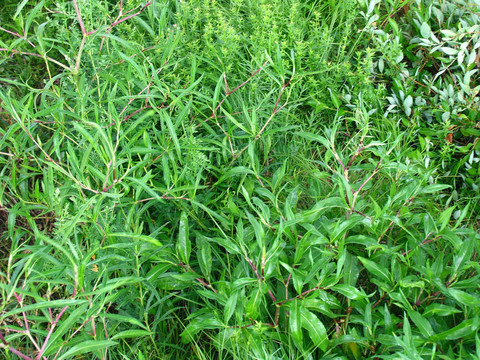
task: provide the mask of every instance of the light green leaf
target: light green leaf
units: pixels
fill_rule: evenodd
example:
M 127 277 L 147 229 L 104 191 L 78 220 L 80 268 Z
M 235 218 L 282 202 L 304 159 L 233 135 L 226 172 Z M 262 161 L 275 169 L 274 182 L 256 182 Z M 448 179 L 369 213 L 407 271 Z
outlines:
M 89 341 L 84 341 L 79 344 L 72 347 L 68 351 L 58 358 L 58 360 L 71 359 L 77 355 L 89 353 L 98 350 L 104 349 L 108 347 L 113 346 L 117 344 L 117 342 L 109 340 L 91 340 Z
M 428 39 L 431 37 L 431 29 L 428 23 L 424 22 L 423 22 L 420 28 L 420 33 L 423 38 Z
M 457 55 L 458 53 L 458 51 L 459 50 L 448 47 L 441 47 L 441 49 L 445 54 L 450 55 Z
M 181 214 L 179 222 L 179 230 L 177 244 L 177 251 L 181 259 L 184 264 L 188 264 L 190 256 L 191 248 L 191 242 L 189 236 L 189 231 L 188 216 L 184 210 Z
M 150 331 L 138 329 L 133 329 L 131 330 L 127 330 L 119 332 L 115 334 L 111 337 L 111 340 L 119 339 L 124 338 L 135 338 L 148 336 L 152 334 Z
M 424 193 L 435 193 L 452 187 L 450 185 L 440 184 L 433 184 L 424 187 L 421 192 Z
M 152 237 L 145 235 L 137 234 L 125 233 L 121 232 L 123 233 L 111 233 L 106 236 L 111 237 L 117 237 L 130 238 L 136 240 L 148 242 L 161 248 L 162 244 L 162 243 L 156 239 Z
M 204 276 L 209 277 L 210 275 L 212 264 L 212 259 L 211 248 L 209 243 L 206 237 L 199 235 L 197 238 L 197 248 L 198 246 L 197 256 L 199 263 L 201 269 Z

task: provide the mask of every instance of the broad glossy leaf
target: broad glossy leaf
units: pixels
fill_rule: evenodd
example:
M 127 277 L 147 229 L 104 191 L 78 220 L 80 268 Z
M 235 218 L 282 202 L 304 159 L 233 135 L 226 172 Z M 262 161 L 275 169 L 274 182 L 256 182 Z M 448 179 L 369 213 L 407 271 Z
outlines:
M 322 299 L 307 298 L 303 300 L 302 301 L 302 306 L 309 309 L 314 310 L 321 313 L 326 316 L 330 317 L 331 318 L 335 318 L 339 316 L 333 312 L 332 313 L 331 307 L 329 303 L 321 300 Z

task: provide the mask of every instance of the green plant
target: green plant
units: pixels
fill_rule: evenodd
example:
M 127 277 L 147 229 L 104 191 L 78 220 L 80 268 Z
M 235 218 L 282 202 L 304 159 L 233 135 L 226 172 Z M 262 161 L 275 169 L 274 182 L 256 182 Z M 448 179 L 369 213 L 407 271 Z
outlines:
M 217 1 L 43 1 L 36 4 L 6 2 L 0 14 L 0 257 L 0 349 L 7 359 L 68 359 L 74 357 L 137 359 L 159 358 L 244 359 L 476 358 L 479 346 L 478 234 L 474 227 L 479 208 L 475 196 L 465 196 L 466 183 L 475 184 L 476 144 L 472 116 L 476 116 L 476 74 L 470 61 L 476 45 L 476 14 L 465 18 L 456 1 L 445 2 L 447 18 L 439 19 L 439 2 L 275 1 L 253 0 Z M 463 100 L 451 99 L 454 86 L 462 87 Z M 450 142 L 445 140 L 453 125 L 457 131 Z M 470 143 L 456 148 L 459 141 Z

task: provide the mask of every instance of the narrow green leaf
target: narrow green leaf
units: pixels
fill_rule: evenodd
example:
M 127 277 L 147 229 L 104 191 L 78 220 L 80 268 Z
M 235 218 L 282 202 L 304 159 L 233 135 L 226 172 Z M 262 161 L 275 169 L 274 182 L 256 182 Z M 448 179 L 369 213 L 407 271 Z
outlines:
M 45 349 L 44 355 L 48 357 L 53 351 L 57 349 L 56 343 L 61 342 L 62 336 L 73 328 L 75 323 L 82 323 L 82 320 L 85 316 L 86 312 L 88 308 L 88 304 L 85 304 L 72 311 L 65 320 L 61 319 L 62 320 L 57 328 L 50 338 L 46 348 Z M 50 353 L 49 349 L 53 349 Z
M 440 224 L 439 232 L 441 232 L 448 224 L 450 220 L 452 213 L 455 208 L 455 206 L 451 206 L 445 210 L 440 215 L 438 219 L 438 223 Z
M 329 341 L 327 331 L 323 324 L 316 315 L 311 312 L 302 306 L 300 309 L 301 313 L 302 325 L 308 332 L 311 339 L 315 345 L 319 347 L 322 351 L 326 351 L 329 345 Z
M 428 185 L 424 187 L 421 191 L 421 193 L 427 194 L 428 193 L 436 193 L 440 191 L 444 190 L 451 187 L 450 185 L 440 184 L 431 184 L 433 185 Z
M 30 26 L 35 18 L 38 12 L 42 9 L 45 2 L 44 0 L 41 0 L 35 7 L 34 9 L 30 11 L 25 23 L 25 27 L 24 30 L 27 35 L 29 32 Z
M 379 266 L 379 265 L 372 261 L 359 256 L 358 258 L 369 272 L 380 279 L 380 280 L 390 285 L 391 281 L 388 270 Z
M 461 290 L 450 288 L 448 289 L 448 294 L 454 298 L 455 300 L 464 305 L 467 306 L 474 308 L 480 308 L 480 301 L 479 297 Z
M 337 94 L 333 92 L 330 88 L 328 88 L 332 102 L 336 109 L 339 109 L 341 105 L 341 101 Z
M 29 0 L 23 0 L 17 7 L 17 9 L 13 17 L 13 20 L 17 19 L 16 18 L 22 10 L 26 4 L 27 4 Z
M 144 280 L 144 279 L 140 277 L 130 276 L 121 277 L 115 278 L 108 280 L 106 284 L 104 284 L 93 291 L 87 292 L 83 292 L 81 296 L 85 296 L 96 295 L 106 293 L 118 288 L 128 285 L 132 284 L 136 284 Z
M 230 239 L 226 239 L 217 237 L 213 238 L 207 238 L 210 240 L 225 248 L 226 251 L 232 254 L 241 254 L 242 252 L 240 248 Z
M 128 323 L 146 329 L 146 327 L 142 322 L 135 318 L 131 316 L 111 313 L 105 313 L 101 315 L 105 317 L 105 318 L 117 321 L 124 324 Z
M 148 336 L 152 334 L 150 331 L 137 329 L 133 329 L 131 330 L 127 330 L 119 332 L 115 334 L 111 337 L 111 340 L 119 339 L 124 338 L 135 338 Z
M 255 173 L 250 169 L 246 167 L 242 166 L 238 166 L 233 168 L 232 168 L 225 172 L 216 183 L 215 185 L 217 185 L 221 183 L 225 180 L 238 175 L 253 174 Z
M 442 304 L 437 303 L 433 303 L 426 308 L 423 314 L 423 316 L 428 317 L 436 315 L 441 316 L 447 316 L 458 313 L 461 313 L 461 310 L 456 309 L 455 307 L 449 306 Z
M 326 149 L 330 149 L 331 148 L 331 144 L 329 142 L 325 137 L 315 134 L 303 132 L 297 132 L 296 135 L 298 135 L 309 140 L 313 141 L 317 141 L 324 145 Z
M 456 275 L 462 268 L 465 264 L 467 262 L 471 259 L 476 241 L 475 239 L 468 237 L 466 238 L 465 238 L 463 243 L 461 247 L 458 251 L 456 251 L 453 262 L 454 266 L 454 274 Z
M 421 314 L 414 310 L 408 310 L 408 314 L 409 316 L 415 324 L 423 336 L 427 339 L 431 338 L 435 333 L 432 327 L 427 319 L 422 316 Z
M 212 329 L 217 329 L 223 326 L 214 316 L 200 316 L 200 317 L 193 319 L 186 327 L 184 331 L 180 334 L 182 343 L 188 343 L 193 341 L 193 336 L 198 333 L 205 330 Z
M 173 141 L 176 152 L 179 159 L 181 159 L 182 158 L 180 145 L 172 120 L 169 114 L 168 114 L 164 111 L 159 111 L 159 113 L 161 117 L 164 121 L 167 127 L 169 133 Z
M 231 295 L 230 295 L 225 305 L 224 312 L 224 320 L 225 324 L 227 324 L 234 313 L 236 309 L 238 297 L 239 297 L 239 293 L 240 292 L 236 291 Z
M 208 278 L 210 275 L 212 264 L 212 260 L 211 247 L 206 237 L 198 235 L 196 239 L 198 249 L 197 253 L 197 257 L 199 262 L 200 267 L 204 276 Z
M 294 299 L 290 304 L 289 313 L 290 311 L 289 318 L 289 324 L 290 332 L 297 346 L 298 347 L 303 348 L 303 337 L 302 326 L 301 307 L 298 300 Z
M 190 256 L 191 248 L 191 242 L 189 236 L 189 231 L 188 216 L 184 210 L 180 215 L 178 236 L 177 245 L 177 251 L 181 259 L 184 264 L 188 264 Z
M 434 335 L 431 339 L 431 341 L 452 340 L 456 340 L 462 338 L 466 339 L 468 337 L 476 333 L 480 326 L 480 319 L 477 315 L 476 317 L 471 319 L 465 320 L 458 325 L 444 332 Z
M 19 313 L 38 310 L 48 308 L 57 308 L 61 307 L 79 305 L 83 304 L 87 302 L 86 300 L 55 300 L 51 301 L 38 302 L 34 304 L 26 305 L 27 306 L 17 308 L 3 314 L 0 318 L 2 320 L 11 316 Z
M 367 296 L 362 288 L 362 290 L 358 290 L 358 289 L 352 286 L 345 284 L 338 284 L 332 287 L 332 291 L 336 291 L 348 298 L 352 300 L 362 299 L 367 297 Z
M 104 349 L 108 347 L 113 346 L 117 344 L 117 342 L 109 340 L 91 340 L 89 341 L 84 341 L 79 344 L 72 347 L 68 351 L 58 358 L 58 360 L 71 359 L 77 355 L 89 353 L 98 350 Z
M 148 242 L 156 246 L 161 247 L 162 243 L 156 239 L 152 237 L 146 235 L 138 234 L 134 234 L 122 232 L 123 233 L 110 233 L 106 236 L 111 237 L 115 237 L 130 238 L 139 241 L 143 241 Z

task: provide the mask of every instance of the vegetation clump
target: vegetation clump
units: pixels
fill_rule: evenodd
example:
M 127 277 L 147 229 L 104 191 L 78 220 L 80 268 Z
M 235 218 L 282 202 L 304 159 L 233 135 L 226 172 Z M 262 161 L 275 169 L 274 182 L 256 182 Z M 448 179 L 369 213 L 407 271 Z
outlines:
M 149 0 L 44 0 L 37 2 L 6 0 L 0 8 L 0 353 L 7 359 L 301 359 L 480 359 L 479 220 L 480 145 L 479 72 L 480 58 L 480 2 L 476 0 L 306 0 Z

